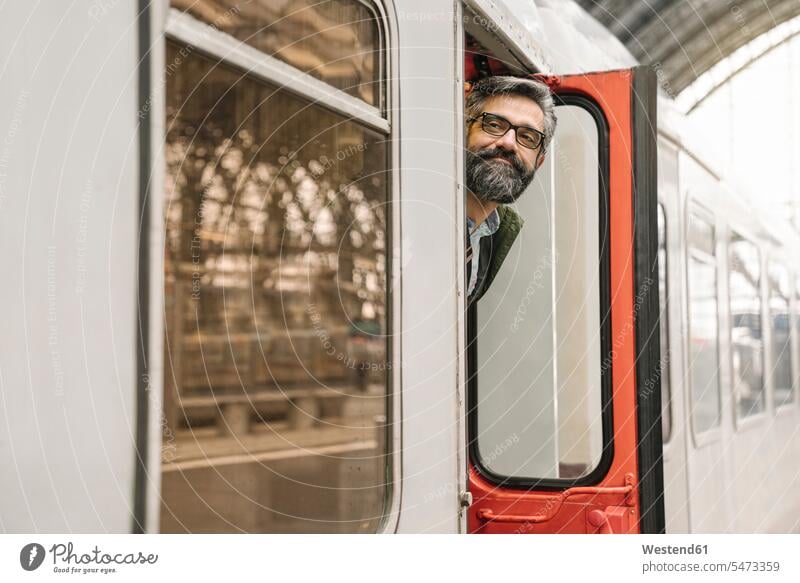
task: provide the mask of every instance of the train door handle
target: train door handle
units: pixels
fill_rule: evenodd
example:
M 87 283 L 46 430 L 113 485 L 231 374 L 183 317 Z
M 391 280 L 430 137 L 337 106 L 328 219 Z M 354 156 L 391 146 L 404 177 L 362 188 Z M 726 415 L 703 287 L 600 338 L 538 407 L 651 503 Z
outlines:
M 596 529 L 596 534 L 614 534 L 609 518 L 605 511 L 597 509 L 593 509 L 587 515 L 587 522 Z
M 622 534 L 631 532 L 635 525 L 636 512 L 634 508 L 629 506 L 608 506 L 603 509 L 595 508 L 586 513 L 587 533 L 602 534 Z

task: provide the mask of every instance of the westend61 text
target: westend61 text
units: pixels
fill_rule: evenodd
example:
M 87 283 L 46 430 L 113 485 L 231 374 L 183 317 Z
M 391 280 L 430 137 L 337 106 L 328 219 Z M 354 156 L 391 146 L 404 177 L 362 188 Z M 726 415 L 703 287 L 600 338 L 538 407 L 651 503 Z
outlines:
M 669 545 L 665 546 L 647 545 L 642 545 L 643 554 L 659 554 L 682 555 L 687 554 L 691 555 L 696 554 L 708 555 L 708 545 L 704 545 L 694 544 L 696 545 L 680 546 L 673 546 Z

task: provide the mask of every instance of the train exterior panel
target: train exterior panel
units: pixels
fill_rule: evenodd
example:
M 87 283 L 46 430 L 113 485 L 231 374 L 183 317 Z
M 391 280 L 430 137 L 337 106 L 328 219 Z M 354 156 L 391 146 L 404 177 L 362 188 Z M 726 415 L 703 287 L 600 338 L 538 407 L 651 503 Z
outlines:
M 0 212 L 6 319 L 0 334 L 0 531 L 13 532 L 345 532 L 423 533 L 798 532 L 800 511 L 800 296 L 797 234 L 780 219 L 764 214 L 684 141 L 680 115 L 663 89 L 656 92 L 657 66 L 640 66 L 617 39 L 570 0 L 341 0 L 313 3 L 159 0 L 134 3 L 96 0 L 83 7 L 10 5 L 0 9 L 0 97 Z M 537 75 L 558 94 L 559 130 L 545 164 L 517 205 L 527 224 L 490 293 L 469 311 L 465 301 L 464 83 L 489 73 Z

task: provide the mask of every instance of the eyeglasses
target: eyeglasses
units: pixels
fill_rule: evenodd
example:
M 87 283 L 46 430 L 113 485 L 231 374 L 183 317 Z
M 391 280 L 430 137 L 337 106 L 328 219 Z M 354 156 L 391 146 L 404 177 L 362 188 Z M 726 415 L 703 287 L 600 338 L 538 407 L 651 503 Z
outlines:
M 481 119 L 481 124 L 482 130 L 488 134 L 499 137 L 505 135 L 509 130 L 514 129 L 516 140 L 521 146 L 532 149 L 538 148 L 543 142 L 545 135 L 537 129 L 527 126 L 514 125 L 508 120 L 501 116 L 494 114 L 485 112 L 476 117 L 469 118 L 470 123 Z

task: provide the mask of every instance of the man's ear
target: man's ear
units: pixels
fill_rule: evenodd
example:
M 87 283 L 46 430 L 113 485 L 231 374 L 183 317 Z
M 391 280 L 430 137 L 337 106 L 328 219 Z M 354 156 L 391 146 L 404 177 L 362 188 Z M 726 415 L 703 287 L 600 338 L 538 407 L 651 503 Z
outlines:
M 538 169 L 543 163 L 545 159 L 545 152 L 541 149 L 537 155 L 537 158 L 535 162 L 535 169 Z
M 464 96 L 465 100 L 468 97 L 472 90 L 472 83 L 470 82 L 465 82 L 464 85 Z

